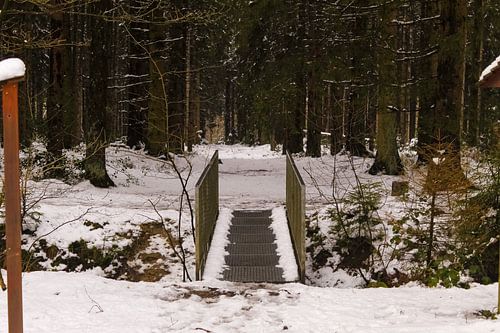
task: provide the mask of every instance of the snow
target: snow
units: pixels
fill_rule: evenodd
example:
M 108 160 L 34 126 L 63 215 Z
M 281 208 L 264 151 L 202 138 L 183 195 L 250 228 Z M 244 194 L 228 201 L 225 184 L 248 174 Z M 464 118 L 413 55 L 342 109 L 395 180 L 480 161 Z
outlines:
M 484 69 L 480 76 L 480 77 L 479 81 L 483 81 L 487 76 L 495 70 L 500 67 L 500 56 L 498 56 L 491 64 Z
M 196 147 L 197 154 L 211 156 L 215 150 L 219 150 L 219 157 L 224 163 L 224 159 L 251 160 L 257 160 L 279 158 L 282 156 L 281 151 L 271 151 L 269 145 L 250 146 L 246 146 L 239 144 L 233 145 L 203 145 Z
M 24 62 L 20 59 L 16 58 L 11 58 L 0 61 L 0 82 L 9 80 L 23 77 L 25 74 L 25 70 L 26 70 Z
M 494 308 L 496 285 L 483 286 L 475 285 L 469 290 L 453 288 L 449 289 L 410 287 L 391 289 L 345 289 L 312 287 L 299 284 L 262 285 L 229 283 L 220 281 L 206 281 L 190 283 L 173 283 L 169 282 L 151 283 L 135 283 L 105 279 L 88 273 L 32 272 L 23 275 L 25 333 L 74 333 L 97 332 L 101 333 L 174 332 L 302 332 L 411 333 L 461 333 L 500 332 L 500 326 L 497 320 L 480 319 L 475 314 L 478 310 Z M 0 332 L 7 332 L 6 293 L 2 293 L 0 299 Z
M 220 210 L 213 237 L 209 253 L 208 254 L 205 266 L 203 277 L 204 280 L 213 280 L 222 278 L 223 271 L 225 267 L 225 256 L 229 254 L 225 249 L 229 242 L 228 235 L 233 215 L 231 209 L 223 208 Z
M 296 281 L 299 279 L 298 272 L 298 268 L 294 254 L 294 250 L 291 241 L 285 209 L 282 207 L 272 209 L 272 220 L 271 227 L 276 238 L 277 250 L 279 257 L 279 263 L 278 267 L 280 267 L 284 270 L 283 276 L 286 281 Z
M 285 183 L 285 159 L 280 152 L 271 151 L 269 145 L 255 147 L 214 145 L 195 147 L 195 152 L 186 159 L 174 157 L 181 171 L 187 176 L 190 164 L 193 170 L 186 187 L 193 199 L 196 181 L 216 148 L 223 163 L 220 167 L 220 214 L 205 272 L 204 281 L 182 283 L 182 267 L 161 235 L 153 235 L 144 247 L 146 254 L 161 253 L 160 265 L 170 272 L 155 283 L 118 281 L 101 277 L 110 272 L 98 267 L 81 273 L 51 272 L 31 272 L 23 274 L 25 329 L 26 333 L 109 332 L 280 332 L 285 330 L 290 332 L 425 333 L 455 332 L 462 333 L 500 332 L 499 322 L 478 317 L 475 313 L 482 310 L 496 311 L 498 285 L 472 285 L 471 289 L 427 288 L 415 285 L 388 289 L 358 289 L 364 280 L 341 269 L 334 270 L 326 266 L 313 272 L 310 255 L 307 260 L 307 285 L 293 283 L 272 285 L 231 283 L 217 280 L 223 268 L 224 250 L 233 209 L 273 209 L 273 230 L 277 237 L 290 235 L 281 222 L 284 218 Z M 110 189 L 97 189 L 87 181 L 71 185 L 54 180 L 29 182 L 30 203 L 40 199 L 35 206 L 39 221 L 33 220 L 33 235 L 23 235 L 25 251 L 38 237 L 66 252 L 72 242 L 82 239 L 99 249 L 128 246 L 132 241 L 130 235 L 137 236 L 144 225 L 161 219 L 153 208 L 153 203 L 173 235 L 177 235 L 181 187 L 179 180 L 166 162 L 150 158 L 142 151 L 132 151 L 116 144 L 107 150 L 108 170 L 117 186 Z M 332 193 L 341 199 L 356 181 L 354 169 L 360 182 L 380 182 L 383 191 L 389 192 L 391 182 L 400 177 L 370 176 L 365 172 L 371 165 L 372 159 L 325 155 L 318 159 L 295 156 L 297 167 L 306 183 L 307 213 L 322 215 L 332 201 Z M 183 237 L 189 273 L 194 277 L 194 248 L 189 220 L 190 215 L 184 202 L 180 232 Z M 398 198 L 387 196 L 380 213 L 394 217 L 401 213 L 402 205 Z M 7 332 L 7 293 L 0 291 L 0 332 Z M 282 256 L 279 263 L 290 274 L 298 274 L 294 259 Z M 282 248 L 290 245 L 290 241 L 277 239 L 279 255 L 294 252 Z M 54 266 L 50 258 L 42 266 L 50 271 L 64 269 L 64 265 Z M 148 264 L 138 256 L 131 259 L 143 270 L 148 270 Z M 328 222 L 317 221 L 324 233 L 328 232 Z M 85 222 L 97 223 L 102 227 L 94 228 Z M 317 223 L 313 217 L 309 223 Z

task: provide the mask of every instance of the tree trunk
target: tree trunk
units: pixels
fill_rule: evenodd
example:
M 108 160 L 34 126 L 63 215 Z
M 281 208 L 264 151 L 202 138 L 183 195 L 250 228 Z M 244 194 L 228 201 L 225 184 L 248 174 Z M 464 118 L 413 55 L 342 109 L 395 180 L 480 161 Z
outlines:
M 426 251 L 426 267 L 429 268 L 431 264 L 433 255 L 434 242 L 435 222 L 437 209 L 436 208 L 436 199 L 437 193 L 433 192 L 431 195 L 430 217 L 428 234 L 429 234 Z
M 167 150 L 169 131 L 169 119 L 168 114 L 169 112 L 167 84 L 166 61 L 163 56 L 167 51 L 165 26 L 157 23 L 150 23 L 150 40 L 155 42 L 149 44 L 149 53 L 150 57 L 149 61 L 150 81 L 151 79 L 149 94 L 149 108 L 146 146 L 150 155 L 157 156 L 165 153 Z M 153 21 L 159 21 L 163 16 L 163 8 L 156 8 L 153 12 Z
M 193 118 L 194 128 L 194 135 L 193 133 L 195 143 L 199 144 L 200 142 L 202 128 L 201 123 L 201 98 L 200 94 L 201 82 L 201 74 L 198 70 L 196 74 L 195 86 L 193 90 L 194 94 L 194 109 L 193 114 L 194 120 Z
M 330 106 L 332 114 L 332 122 L 330 131 L 331 135 L 331 142 L 330 149 L 331 155 L 335 155 L 342 151 L 344 144 L 344 125 L 343 121 L 344 117 L 346 102 L 348 89 L 345 87 L 340 87 L 341 93 L 338 93 L 340 97 L 336 98 L 342 102 L 340 103 L 335 103 L 335 108 L 332 106 Z M 332 92 L 329 93 L 332 94 Z
M 348 96 L 345 118 L 346 150 L 350 152 L 354 156 L 367 156 L 368 154 L 365 145 L 365 136 L 363 117 L 363 113 L 359 111 L 356 107 L 359 103 L 358 104 L 360 98 L 358 93 L 351 88 L 349 91 Z
M 91 5 L 91 12 L 94 16 L 90 19 L 90 32 L 91 36 L 90 49 L 90 67 L 91 71 L 89 81 L 89 103 L 86 112 L 86 145 L 85 176 L 94 186 L 106 188 L 114 185 L 106 170 L 106 164 L 105 151 L 107 138 L 105 129 L 107 101 L 107 81 L 109 73 L 108 61 L 109 55 L 107 50 L 111 39 L 110 33 L 112 31 L 110 23 L 101 18 L 112 6 L 111 0 L 99 0 Z
M 436 134 L 437 116 L 436 111 L 437 85 L 436 74 L 437 55 L 433 53 L 433 49 L 437 43 L 435 25 L 434 19 L 422 21 L 422 29 L 420 39 L 420 49 L 422 54 L 432 54 L 426 55 L 422 61 L 418 70 L 420 75 L 421 82 L 419 86 L 419 98 L 418 133 L 419 161 L 426 162 L 429 157 L 427 153 L 427 147 L 433 143 Z M 427 2 L 423 2 L 421 8 L 421 18 L 429 18 L 438 14 L 436 2 L 431 1 Z
M 185 97 L 186 45 L 186 23 L 180 22 L 175 22 L 169 28 L 169 35 L 172 40 L 169 44 L 167 57 L 168 61 L 167 73 L 168 101 L 168 143 L 167 147 L 169 152 L 179 154 L 184 153 L 184 139 L 183 135 L 185 112 Z M 185 0 L 176 0 L 172 2 L 175 9 L 181 13 L 185 13 Z
M 321 157 L 321 139 L 320 116 L 319 89 L 315 71 L 314 69 L 309 72 L 308 89 L 307 91 L 308 95 L 308 99 L 307 101 L 308 105 L 307 130 L 307 140 L 306 155 L 312 157 Z
M 438 133 L 435 133 L 435 138 L 441 137 L 439 142 L 435 139 L 433 143 L 438 143 L 444 142 L 453 150 L 451 153 L 458 158 L 461 144 L 461 127 L 463 111 L 463 100 L 464 68 L 465 64 L 464 57 L 465 50 L 467 5 L 465 0 L 446 0 L 441 6 L 441 33 L 442 39 L 438 56 L 438 66 L 437 70 L 438 80 L 437 100 L 436 107 Z
M 373 175 L 381 173 L 388 175 L 400 175 L 403 170 L 402 164 L 400 159 L 396 140 L 397 132 L 397 111 L 389 108 L 388 100 L 384 98 L 382 93 L 379 97 L 379 106 L 377 126 L 377 132 L 376 139 L 377 151 L 374 163 L 369 170 L 369 173 Z
M 307 109 L 308 111 L 306 120 L 307 134 L 307 138 L 306 155 L 313 157 L 321 157 L 321 92 L 320 76 L 321 64 L 321 46 L 320 42 L 321 36 L 321 31 L 318 26 L 318 22 L 320 9 L 320 3 L 308 2 L 307 14 L 303 15 L 307 17 L 306 25 L 307 29 L 306 33 L 308 41 L 308 51 L 306 55 L 308 58 L 306 62 L 308 67 L 307 97 Z
M 224 121 L 224 142 L 227 144 L 231 144 L 233 143 L 231 139 L 231 133 L 233 126 L 231 122 L 231 109 L 233 105 L 232 100 L 232 85 L 231 78 L 227 78 L 225 93 L 225 98 Z
M 410 89 L 409 98 L 409 137 L 410 141 L 416 137 L 417 129 L 417 110 L 418 106 L 417 101 L 417 89 L 416 85 L 412 84 L 409 89 Z M 411 75 L 415 76 L 414 69 L 414 65 L 413 63 L 410 67 Z
M 63 170 L 62 151 L 64 147 L 64 136 L 65 132 L 64 127 L 65 110 L 69 105 L 70 100 L 66 97 L 70 90 L 67 89 L 68 72 L 69 64 L 68 52 L 66 50 L 66 46 L 60 45 L 56 45 L 49 49 L 49 86 L 47 100 L 47 150 L 49 154 L 49 167 L 46 173 L 46 177 L 63 178 Z M 62 2 L 59 0 L 52 0 L 53 11 L 50 17 L 50 24 L 53 38 L 60 44 L 66 43 L 68 37 L 65 33 L 69 30 L 63 28 L 64 16 L 61 6 Z
M 186 29 L 186 55 L 185 64 L 186 68 L 185 73 L 185 102 L 184 100 L 185 109 L 184 138 L 187 148 L 188 152 L 192 152 L 193 144 L 193 128 L 191 100 L 192 96 L 191 92 L 192 86 L 191 60 L 192 55 L 191 50 L 191 45 L 192 41 L 191 36 L 192 33 L 189 25 Z
M 303 152 L 303 134 L 302 130 L 304 125 L 305 101 L 305 94 L 306 90 L 305 85 L 305 80 L 303 74 L 299 70 L 296 74 L 295 89 L 295 103 L 292 112 L 291 116 L 288 123 L 288 146 L 287 148 L 290 153 L 296 153 Z
M 84 141 L 83 134 L 83 84 L 82 63 L 83 63 L 81 50 L 80 46 L 75 46 L 73 49 L 73 69 L 72 73 L 74 78 L 73 83 L 74 87 L 73 106 L 73 119 L 71 123 L 70 136 L 70 146 L 75 147 Z M 79 43 L 83 41 L 83 26 L 75 32 L 75 42 Z M 74 15 L 75 25 L 79 26 L 83 20 L 80 19 L 78 15 Z
M 295 51 L 298 58 L 293 79 L 292 97 L 289 109 L 290 113 L 286 113 L 286 131 L 287 135 L 286 144 L 286 149 L 291 153 L 298 153 L 303 152 L 303 129 L 305 124 L 306 96 L 306 85 L 304 57 L 304 41 L 306 37 L 305 22 L 305 18 L 306 10 L 304 10 L 304 1 L 294 3 L 293 9 L 294 25 L 296 36 L 292 47 Z
M 362 83 L 366 83 L 364 64 L 369 56 L 373 56 L 367 54 L 366 39 L 368 20 L 366 17 L 360 16 L 353 20 L 352 32 L 355 37 L 351 43 L 349 48 L 350 68 L 350 76 L 351 86 L 349 92 L 347 110 L 345 117 L 346 150 L 353 156 L 365 156 L 369 155 L 365 145 L 365 139 L 367 135 L 367 130 L 365 127 L 365 115 L 364 111 L 366 106 L 365 96 L 367 89 L 366 87 L 360 87 Z
M 396 16 L 396 8 L 391 4 L 386 4 L 383 13 L 382 17 L 384 44 L 379 46 L 378 61 L 379 80 L 378 105 L 378 115 L 376 139 L 377 152 L 374 163 L 368 172 L 373 175 L 380 173 L 391 175 L 400 175 L 403 169 L 399 154 L 396 140 L 398 123 L 397 115 L 398 109 L 393 105 L 397 103 L 399 92 L 399 88 L 394 88 L 398 83 L 397 67 L 395 64 L 393 53 L 385 46 L 385 43 L 394 44 L 396 37 L 396 30 L 392 21 Z
M 471 54 L 472 58 L 470 66 L 469 86 L 470 94 L 470 102 L 467 109 L 466 116 L 466 132 L 468 141 L 470 145 L 474 146 L 478 145 L 480 141 L 481 125 L 481 116 L 483 107 L 482 102 L 482 89 L 480 89 L 477 83 L 484 68 L 483 60 L 484 56 L 484 5 L 483 0 L 474 0 L 473 3 L 473 31 L 469 34 L 470 38 Z
M 149 67 L 146 51 L 148 39 L 148 23 L 132 21 L 130 28 L 130 70 L 131 78 L 129 82 L 130 87 L 129 92 L 129 103 L 127 127 L 127 145 L 132 148 L 140 148 L 146 141 L 146 125 L 148 109 Z M 139 1 L 133 1 L 133 7 L 141 6 Z
M 83 39 L 82 33 L 83 27 L 80 26 L 79 15 L 65 13 L 63 20 L 63 33 L 65 37 L 65 59 L 66 57 L 65 65 L 64 88 L 66 101 L 64 111 L 64 148 L 71 148 L 76 146 L 83 142 L 82 117 L 82 84 L 81 59 L 78 43 L 82 43 Z

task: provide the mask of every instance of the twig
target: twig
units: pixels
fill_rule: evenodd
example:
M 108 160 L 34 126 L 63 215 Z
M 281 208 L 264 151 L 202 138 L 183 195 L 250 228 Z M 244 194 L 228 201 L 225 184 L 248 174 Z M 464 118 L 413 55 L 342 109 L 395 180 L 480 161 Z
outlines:
M 100 304 L 95 301 L 89 294 L 85 286 L 84 288 L 85 292 L 89 299 L 93 304 L 91 308 L 89 309 L 88 313 L 90 313 L 94 307 L 98 309 L 98 311 L 97 313 L 101 313 L 105 311 L 103 309 L 100 305 Z
M 194 218 L 194 214 L 191 200 L 187 188 L 187 184 L 189 180 L 192 173 L 192 164 L 187 159 L 183 154 L 183 156 L 185 159 L 189 167 L 189 171 L 187 177 L 184 179 L 174 160 L 172 159 L 170 155 L 168 155 L 168 159 L 177 175 L 181 183 L 183 196 L 184 196 L 185 194 L 188 205 L 190 211 L 191 223 L 193 242 L 196 243 L 195 234 Z M 180 225 L 180 221 L 179 219 L 179 223 Z M 182 204 L 182 199 L 181 202 Z
M 27 251 L 29 252 L 32 248 L 36 242 L 37 242 L 41 239 L 51 234 L 67 224 L 75 222 L 79 220 L 89 213 L 93 208 L 92 206 L 91 208 L 89 208 L 82 214 L 74 219 L 67 221 L 54 228 L 54 229 L 47 233 L 40 236 L 34 240 L 30 246 Z
M 174 160 L 169 153 L 168 155 L 167 153 L 168 159 L 177 175 L 182 187 L 182 193 L 180 197 L 180 202 L 178 216 L 178 236 L 182 257 L 182 261 L 184 264 L 183 277 L 183 281 L 185 281 L 187 270 L 185 264 L 186 259 L 186 255 L 184 250 L 182 238 L 181 229 L 182 222 L 183 200 L 185 195 L 190 210 L 191 218 L 191 224 L 193 240 L 194 244 L 195 242 L 194 216 L 190 198 L 187 189 L 187 184 L 191 175 L 192 171 L 192 166 L 185 156 L 183 155 L 189 167 L 189 171 L 186 179 L 184 179 L 176 164 Z
M 160 219 L 160 220 L 167 235 L 167 238 L 170 245 L 175 255 L 180 259 L 183 266 L 183 269 L 186 276 L 189 281 L 193 281 L 192 280 L 187 269 L 185 258 L 185 256 L 183 257 L 176 249 L 174 240 L 170 231 L 167 227 L 165 223 L 165 221 L 163 217 L 159 212 L 157 208 L 155 203 L 148 199 L 149 202 Z M 179 239 L 179 245 L 182 251 L 183 251 L 182 241 L 183 240 Z
M 27 251 L 29 254 L 25 267 L 29 267 L 32 257 L 33 253 L 30 252 L 34 245 L 40 240 L 56 231 L 62 227 L 68 224 L 75 222 L 79 220 L 89 213 L 92 208 L 93 207 L 89 208 L 82 214 L 76 218 L 65 222 L 56 227 L 49 232 L 40 236 L 35 239 L 29 247 Z

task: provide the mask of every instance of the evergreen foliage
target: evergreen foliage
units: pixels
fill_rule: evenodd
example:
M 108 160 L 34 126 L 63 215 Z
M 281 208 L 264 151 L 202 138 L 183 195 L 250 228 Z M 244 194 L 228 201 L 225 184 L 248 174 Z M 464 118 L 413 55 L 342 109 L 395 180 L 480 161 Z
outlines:
M 107 142 L 124 137 L 129 146 L 139 148 L 145 145 L 152 156 L 169 152 L 180 153 L 202 137 L 231 143 L 271 143 L 273 150 L 278 143 L 291 152 L 303 152 L 303 142 L 307 139 L 306 154 L 315 157 L 321 156 L 321 132 L 330 132 L 332 154 L 345 149 L 355 156 L 368 156 L 367 139 L 374 143 L 380 153 L 373 171 L 396 174 L 401 171 L 394 142 L 407 143 L 416 136 L 423 147 L 445 138 L 458 149 L 463 138 L 471 145 L 482 144 L 491 137 L 491 121 L 498 118 L 498 109 L 493 108 L 499 92 L 477 90 L 476 82 L 483 67 L 498 54 L 498 35 L 499 9 L 489 1 L 477 0 L 468 3 L 444 0 L 422 1 L 330 1 L 318 0 L 197 1 L 150 0 L 131 2 L 125 6 L 112 3 L 107 11 L 97 14 L 109 31 L 108 52 L 108 106 L 104 124 Z M 22 142 L 27 143 L 35 137 L 46 136 L 49 150 L 57 162 L 63 149 L 75 146 L 83 140 L 84 122 L 93 101 L 86 86 L 97 74 L 91 64 L 92 2 L 56 0 L 46 3 L 11 0 L 6 3 L 0 18 L 2 28 L 0 54 L 4 56 L 17 55 L 28 63 L 27 81 L 22 88 L 22 104 L 28 111 L 22 119 Z M 393 107 L 395 120 L 382 118 L 388 107 Z M 216 137 L 223 118 L 224 137 Z

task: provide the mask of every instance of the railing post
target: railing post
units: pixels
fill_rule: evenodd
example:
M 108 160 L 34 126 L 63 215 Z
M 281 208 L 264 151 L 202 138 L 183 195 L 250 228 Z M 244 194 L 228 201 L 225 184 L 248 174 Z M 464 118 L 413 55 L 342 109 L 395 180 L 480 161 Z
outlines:
M 201 208 L 201 195 L 200 190 L 197 185 L 195 188 L 195 276 L 196 280 L 201 280 L 200 274 L 201 260 L 201 255 L 200 257 L 201 249 L 201 244 L 200 240 L 202 235 L 201 234 L 201 228 L 200 226 L 202 217 Z
M 19 125 L 18 102 L 18 83 L 23 77 L 17 77 L 4 82 L 0 82 L 2 90 L 3 131 L 4 135 L 4 177 L 5 199 L 5 222 L 6 244 L 7 287 L 8 299 L 8 323 L 9 333 L 23 333 L 22 276 L 21 225 L 20 174 L 19 149 Z M 13 60 L 20 62 L 24 65 L 18 58 Z

